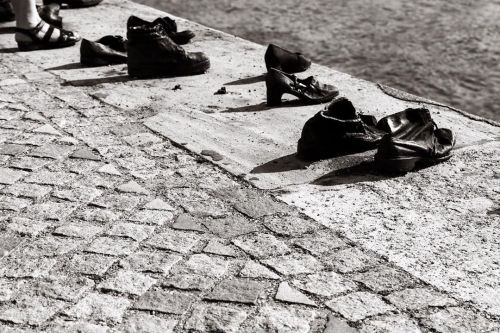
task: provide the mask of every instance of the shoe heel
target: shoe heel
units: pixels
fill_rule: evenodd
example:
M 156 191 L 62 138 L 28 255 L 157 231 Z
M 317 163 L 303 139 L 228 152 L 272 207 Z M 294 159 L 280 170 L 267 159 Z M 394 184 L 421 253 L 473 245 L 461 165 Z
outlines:
M 386 173 L 394 173 L 403 174 L 415 169 L 416 165 L 422 158 L 416 157 L 414 158 L 396 159 L 376 160 L 378 167 L 379 171 Z
M 268 88 L 267 91 L 267 105 L 270 106 L 276 106 L 281 105 L 282 101 L 283 92 L 279 92 L 273 91 L 272 90 Z

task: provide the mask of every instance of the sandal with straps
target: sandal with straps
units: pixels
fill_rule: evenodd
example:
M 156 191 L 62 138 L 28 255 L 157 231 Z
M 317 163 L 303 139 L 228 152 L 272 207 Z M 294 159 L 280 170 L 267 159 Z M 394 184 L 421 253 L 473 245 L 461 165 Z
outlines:
M 70 31 L 59 29 L 47 23 L 42 20 L 34 29 L 26 29 L 16 28 L 16 33 L 22 34 L 30 39 L 30 41 L 17 41 L 18 47 L 21 51 L 28 51 L 44 49 L 53 49 L 66 47 L 74 45 L 82 38 Z M 55 40 L 51 39 L 52 35 L 56 29 L 59 30 L 60 36 Z M 47 24 L 48 28 L 43 37 L 39 37 L 38 34 Z

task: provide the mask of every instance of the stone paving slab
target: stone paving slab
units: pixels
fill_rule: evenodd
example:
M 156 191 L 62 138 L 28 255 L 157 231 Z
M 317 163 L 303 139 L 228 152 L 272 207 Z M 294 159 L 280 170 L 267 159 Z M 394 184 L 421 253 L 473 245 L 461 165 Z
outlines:
M 174 142 L 185 143 L 142 125 L 171 111 L 172 118 L 184 114 L 196 119 L 210 119 L 209 124 L 253 131 L 250 136 L 261 138 L 260 130 L 248 124 L 272 115 L 291 128 L 315 112 L 314 108 L 243 112 L 239 115 L 219 109 L 262 102 L 262 86 L 253 90 L 244 85 L 232 85 L 237 93 L 215 98 L 212 91 L 196 87 L 217 86 L 262 72 L 261 46 L 179 19 L 180 27 L 194 29 L 198 36 L 189 48 L 207 50 L 214 62 L 210 74 L 193 77 L 130 81 L 120 66 L 91 69 L 78 68 L 78 48 L 24 53 L 16 52 L 11 34 L 0 33 L 0 322 L 0 332 L 337 332 L 373 332 L 396 331 L 429 332 L 492 332 L 500 330 L 499 318 L 486 301 L 466 298 L 440 283 L 406 267 L 403 262 L 377 254 L 392 243 L 386 239 L 395 234 L 369 234 L 370 243 L 326 220 L 321 213 L 313 219 L 293 208 L 305 199 L 293 191 L 281 197 L 292 205 L 276 200 L 269 192 L 254 187 Z M 125 19 L 132 13 L 150 19 L 164 14 L 128 1 L 108 0 L 96 8 L 63 11 L 66 22 L 91 40 L 109 33 L 124 34 Z M 483 216 L 490 199 L 457 200 L 453 209 L 471 217 L 475 224 L 464 227 L 464 241 L 471 241 L 479 256 L 487 246 L 492 246 L 484 256 L 494 256 L 495 214 Z M 494 150 L 481 155 L 470 146 L 466 164 L 457 162 L 457 175 L 465 175 L 466 185 L 497 193 L 489 186 L 495 183 Z M 492 281 L 483 298 L 494 299 L 496 271 L 492 261 L 483 260 L 472 266 L 464 259 L 470 273 L 464 281 L 458 269 L 454 286 L 472 289 L 479 286 L 472 278 L 486 276 Z M 363 215 L 350 216 L 347 200 L 357 203 L 372 192 L 361 192 L 352 187 L 353 200 L 348 189 L 338 192 L 338 211 L 317 204 L 321 211 L 348 226 L 362 220 Z M 442 117 L 481 132 L 474 138 L 490 140 L 493 127 L 444 113 Z M 251 65 L 228 73 L 228 63 L 237 64 L 230 47 L 241 48 Z M 312 70 L 342 82 L 345 76 L 314 66 Z M 479 171 L 478 157 L 490 163 L 488 180 Z M 203 106 L 185 99 L 195 92 L 208 102 Z M 393 219 L 382 219 L 389 230 L 399 230 Z M 297 176 L 280 178 L 272 183 L 273 176 L 262 179 L 275 185 Z M 274 153 L 291 143 L 285 135 Z M 200 153 L 196 140 L 192 140 L 186 147 Z M 471 228 L 485 228 L 479 239 Z M 217 141 L 213 131 L 202 134 Z M 399 257 L 413 260 L 406 250 Z M 181 84 L 181 91 L 172 91 L 174 84 Z M 315 211 L 308 204 L 306 211 L 311 216 Z M 381 195 L 388 187 L 374 188 Z M 226 167 L 235 173 L 237 163 Z M 390 186 L 402 186 L 396 178 Z M 449 218 L 449 223 L 459 224 L 459 220 Z M 231 160 L 225 155 L 220 165 Z M 202 149 L 216 149 L 208 143 Z M 279 140 L 277 134 L 268 141 Z

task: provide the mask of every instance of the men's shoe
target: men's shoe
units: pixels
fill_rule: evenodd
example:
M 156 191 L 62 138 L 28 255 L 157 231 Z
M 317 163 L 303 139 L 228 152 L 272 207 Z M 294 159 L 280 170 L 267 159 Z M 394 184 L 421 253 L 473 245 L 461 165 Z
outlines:
M 178 32 L 176 22 L 172 19 L 168 17 L 161 17 L 156 19 L 152 22 L 147 21 L 142 19 L 135 16 L 130 16 L 127 23 L 127 28 L 135 27 L 140 26 L 155 26 L 160 24 L 164 31 L 173 41 L 179 45 L 183 45 L 189 43 L 190 40 L 196 36 L 192 31 L 188 30 Z
M 166 35 L 160 23 L 154 26 L 147 25 L 129 27 L 127 32 L 128 44 L 127 48 L 128 54 L 128 74 L 133 77 L 143 78 L 163 76 L 178 76 L 200 74 L 208 70 L 210 66 L 210 62 L 208 58 L 204 53 L 198 52 L 195 53 L 187 52 Z
M 81 64 L 85 66 L 102 66 L 118 64 L 122 64 L 127 62 L 127 54 L 126 45 L 127 41 L 121 36 L 114 36 L 108 35 L 94 42 L 86 39 L 82 40 L 80 48 Z
M 61 16 L 59 16 L 60 9 L 60 5 L 56 4 L 57 3 L 52 3 L 52 4 L 41 6 L 37 6 L 37 10 L 41 19 L 50 24 L 58 28 L 62 28 L 63 24 L 62 23 L 63 21 Z
M 0 0 L 0 23 L 14 21 L 15 19 L 15 15 L 12 4 L 11 4 L 10 0 Z
M 70 8 L 81 8 L 95 6 L 101 3 L 104 0 L 43 0 L 43 5 L 48 5 L 53 3 L 61 5 L 65 5 Z
M 330 104 L 326 110 L 319 112 L 305 123 L 303 128 L 301 137 L 298 142 L 297 155 L 300 159 L 308 161 L 315 161 L 323 159 L 375 149 L 378 143 L 385 133 L 377 128 L 377 120 L 372 116 L 359 114 L 352 104 L 348 99 L 342 97 L 337 99 Z
M 384 128 L 388 133 L 382 138 L 375 156 L 375 160 L 381 170 L 386 172 L 401 173 L 408 172 L 416 168 L 424 167 L 439 163 L 448 160 L 452 155 L 452 150 L 455 144 L 455 136 L 451 130 L 447 129 L 439 129 L 431 118 L 430 113 L 427 109 L 408 109 L 399 114 L 391 119 L 384 120 L 379 127 Z
M 265 54 L 265 62 L 268 72 L 271 68 L 275 68 L 287 73 L 296 73 L 306 71 L 311 65 L 311 61 L 305 57 L 300 53 L 294 53 L 278 46 L 273 44 L 269 44 Z
M 305 79 L 299 79 L 294 75 L 283 72 L 274 68 L 271 68 L 266 76 L 267 98 L 267 105 L 272 106 L 280 105 L 283 94 L 287 93 L 296 96 L 305 104 L 317 104 L 329 102 L 335 98 L 339 93 L 338 89 L 334 86 L 320 83 L 312 76 Z

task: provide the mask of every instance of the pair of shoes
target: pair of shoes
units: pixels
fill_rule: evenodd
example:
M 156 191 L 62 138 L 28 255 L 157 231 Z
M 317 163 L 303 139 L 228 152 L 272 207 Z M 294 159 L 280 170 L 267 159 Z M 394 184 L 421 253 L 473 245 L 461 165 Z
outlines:
M 43 0 L 43 4 L 45 5 L 56 4 L 61 5 L 59 6 L 65 5 L 70 8 L 83 8 L 88 7 L 95 6 L 101 3 L 104 0 Z
M 96 66 L 103 66 L 119 64 L 123 64 L 127 62 L 127 40 L 121 36 L 107 35 L 96 41 L 90 41 L 86 39 L 82 39 L 80 46 L 80 61 L 83 66 L 93 67 Z
M 45 49 L 50 49 L 61 48 L 74 45 L 81 39 L 78 35 L 70 31 L 57 28 L 41 20 L 33 29 L 26 29 L 16 28 L 16 40 L 18 47 L 21 51 L 27 51 Z
M 455 137 L 449 129 L 438 129 L 431 117 L 429 110 L 422 108 L 405 110 L 383 118 L 378 121 L 372 116 L 359 114 L 350 101 L 345 98 L 338 98 L 325 110 L 319 112 L 305 123 L 297 149 L 298 157 L 304 160 L 313 161 L 338 156 L 366 151 L 378 148 L 375 159 L 381 170 L 391 172 L 408 172 L 415 168 L 434 164 L 449 159 L 455 143 Z
M 276 106 L 281 104 L 283 94 L 290 94 L 295 96 L 301 100 L 304 104 L 318 104 L 328 102 L 337 96 L 339 92 L 336 87 L 318 82 L 313 76 L 303 79 L 298 78 L 292 73 L 302 72 L 308 69 L 311 65 L 311 61 L 299 53 L 295 53 L 284 49 L 276 45 L 270 44 L 267 49 L 264 57 L 268 73 L 266 77 L 267 101 L 267 106 Z
M 168 76 L 176 76 L 200 74 L 206 72 L 210 66 L 209 58 L 203 52 L 187 52 L 176 42 L 185 43 L 189 41 L 194 35 L 191 31 L 178 32 L 174 21 L 167 18 L 161 18 L 151 22 L 144 21 L 133 16 L 127 21 L 127 35 L 128 43 L 127 47 L 128 57 L 127 61 L 128 65 L 128 72 L 130 76 L 140 78 L 146 78 Z
M 0 23 L 5 22 L 15 21 L 15 15 L 12 4 L 11 4 L 10 0 L 0 0 Z

